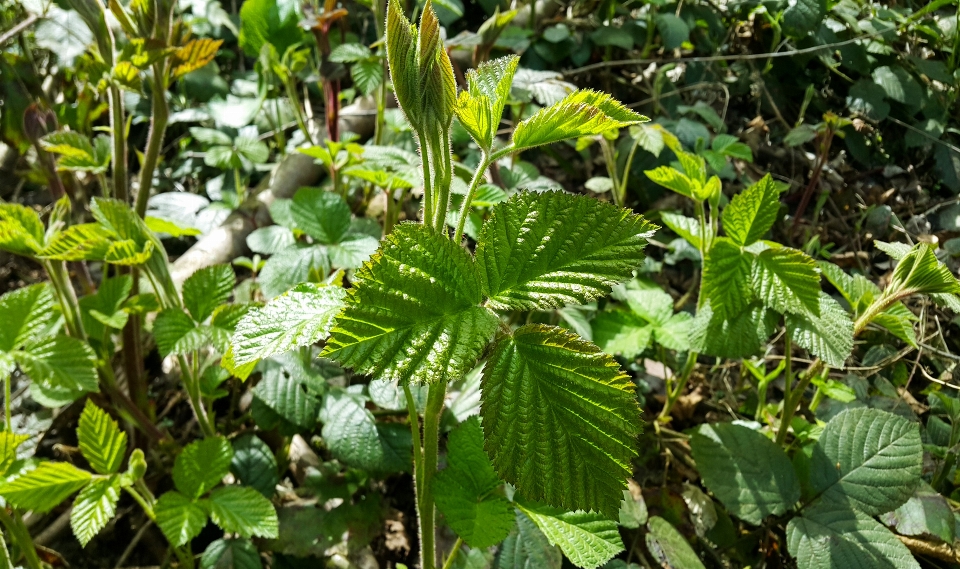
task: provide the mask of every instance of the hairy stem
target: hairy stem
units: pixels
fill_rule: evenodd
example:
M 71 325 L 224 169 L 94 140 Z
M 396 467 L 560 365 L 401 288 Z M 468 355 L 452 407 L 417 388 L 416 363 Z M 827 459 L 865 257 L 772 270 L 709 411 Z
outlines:
M 153 176 L 158 160 L 169 117 L 169 111 L 165 96 L 166 88 L 166 66 L 161 62 L 153 65 L 152 104 L 152 118 L 140 176 L 139 186 L 136 201 L 136 212 L 140 217 L 144 217 L 152 188 Z
M 108 91 L 110 112 L 110 125 L 112 137 L 112 155 L 113 197 L 127 204 L 129 198 L 128 191 L 127 156 L 126 133 L 126 123 L 124 117 L 124 110 L 122 94 L 118 87 L 112 84 Z
M 417 492 L 417 507 L 420 524 L 421 550 L 421 569 L 434 569 L 436 565 L 435 533 L 436 529 L 436 514 L 432 489 L 432 481 L 437 471 L 439 438 L 439 425 L 443 410 L 446 391 L 446 384 L 442 382 L 430 385 L 424 417 L 422 458 L 420 474 L 415 478 L 418 483 Z
M 484 173 L 491 163 L 490 156 L 486 151 L 483 151 L 481 161 L 476 170 L 472 179 L 467 193 L 461 206 L 453 239 L 455 243 L 460 243 L 462 238 L 466 219 L 469 214 L 472 202 L 479 186 L 484 177 Z

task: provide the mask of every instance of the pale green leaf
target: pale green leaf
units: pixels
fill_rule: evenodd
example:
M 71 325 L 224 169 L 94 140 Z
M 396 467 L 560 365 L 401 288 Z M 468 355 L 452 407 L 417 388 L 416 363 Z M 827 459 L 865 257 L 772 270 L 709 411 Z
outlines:
M 32 510 L 38 513 L 46 512 L 63 502 L 69 496 L 87 484 L 92 478 L 91 474 L 64 462 L 42 462 L 34 469 L 0 485 L 0 494 L 9 504 L 24 510 Z
M 0 328 L 0 352 L 10 352 L 26 345 L 34 344 L 49 336 L 53 331 L 52 327 L 58 315 L 55 310 L 55 299 L 52 287 L 47 282 L 16 289 L 0 296 L 0 312 L 3 318 L 3 324 Z
M 209 503 L 211 519 L 223 530 L 247 538 L 253 537 L 276 538 L 278 534 L 278 519 L 273 504 L 253 488 L 232 485 L 218 488 L 213 491 L 209 498 Z
M 732 240 L 720 237 L 715 240 L 704 261 L 701 294 L 708 300 L 715 314 L 722 319 L 732 319 L 743 312 L 753 297 L 750 280 L 752 269 L 751 255 L 747 254 Z
M 42 249 L 44 241 L 44 228 L 38 214 L 32 209 L 21 204 L 5 203 L 0 203 L 0 250 L 5 250 L 18 255 L 31 256 L 36 254 Z
M 960 293 L 960 283 L 947 266 L 936 258 L 933 248 L 927 244 L 923 243 L 917 245 L 904 257 L 899 261 L 895 269 L 890 286 L 899 286 L 915 294 L 939 294 L 948 293 L 955 294 Z
M 233 450 L 229 442 L 222 435 L 191 442 L 177 455 L 173 470 L 173 478 L 176 489 L 189 498 L 197 498 L 218 484 L 228 472 L 233 456 Z
M 6 477 L 11 466 L 17 459 L 17 448 L 22 444 L 28 440 L 31 436 L 24 434 L 16 434 L 7 430 L 0 432 L 0 477 Z
M 646 239 L 655 228 L 641 217 L 627 210 L 586 197 L 553 192 L 541 194 L 522 192 L 497 206 L 481 231 L 477 252 L 477 263 L 483 283 L 484 295 L 490 297 L 488 305 L 500 309 L 539 309 L 558 308 L 568 304 L 582 304 L 607 294 L 611 286 L 629 278 L 642 261 Z
M 373 56 L 371 50 L 365 45 L 358 43 L 343 43 L 331 51 L 328 57 L 330 61 L 342 63 L 351 63 L 365 59 Z
M 301 188 L 294 196 L 291 206 L 291 214 L 300 229 L 321 243 L 337 243 L 341 241 L 349 229 L 351 217 L 350 208 L 339 195 L 319 188 Z
M 705 569 L 702 562 L 681 533 L 669 522 L 658 516 L 652 516 L 647 525 L 648 531 L 646 538 L 647 547 L 656 561 L 665 566 L 677 569 Z
M 687 241 L 696 248 L 699 249 L 701 245 L 701 228 L 698 220 L 678 214 L 667 212 L 660 212 L 660 221 L 675 233 Z
M 232 267 L 226 264 L 220 264 L 200 269 L 184 281 L 182 294 L 185 307 L 197 322 L 202 323 L 222 304 L 226 304 L 232 294 L 236 279 Z
M 649 322 L 626 310 L 611 310 L 598 313 L 592 322 L 593 341 L 605 352 L 621 356 L 627 359 L 633 359 L 639 356 L 651 343 L 654 327 Z
M 747 427 L 730 423 L 701 425 L 690 441 L 691 450 L 704 484 L 724 505 L 730 513 L 754 525 L 759 525 L 769 515 L 777 516 L 784 513 L 800 499 L 800 485 L 790 460 L 778 445 L 762 434 Z
M 233 141 L 233 147 L 236 154 L 254 164 L 261 164 L 266 163 L 269 157 L 269 149 L 265 143 L 261 141 L 255 136 L 249 136 L 242 134 Z
M 96 141 L 91 141 L 86 135 L 73 131 L 58 131 L 44 136 L 40 141 L 41 146 L 47 151 L 59 155 L 58 164 L 58 170 L 78 171 L 89 172 L 98 174 L 106 172 L 110 161 L 111 153 L 110 140 L 104 136 L 97 137 Z
M 393 381 L 435 382 L 460 378 L 471 369 L 496 330 L 498 319 L 489 309 L 478 306 L 481 300 L 481 280 L 471 256 L 458 245 L 422 226 L 403 223 L 384 240 L 381 251 L 356 273 L 356 285 L 347 298 L 347 306 L 339 316 L 322 354 L 362 373 Z
M 343 306 L 346 293 L 342 288 L 334 286 L 319 286 L 305 283 L 291 291 L 270 301 L 265 306 L 251 310 L 237 325 L 232 341 L 234 365 L 243 365 L 297 348 L 314 344 L 327 336 L 337 314 Z
M 563 557 L 559 548 L 551 543 L 533 521 L 523 513 L 518 511 L 516 517 L 516 525 L 500 547 L 497 569 L 561 569 Z
M 368 235 L 349 234 L 338 244 L 324 245 L 332 268 L 337 269 L 355 269 L 360 267 L 377 251 L 380 243 L 378 239 Z
M 209 544 L 200 559 L 200 569 L 262 569 L 263 565 L 257 548 L 250 540 L 241 538 L 219 539 Z
M 651 170 L 647 170 L 644 172 L 651 181 L 680 194 L 686 197 L 692 198 L 699 193 L 699 184 L 674 168 L 667 166 L 661 166 Z
M 114 516 L 116 511 L 116 507 L 120 494 L 120 477 L 116 475 L 107 477 L 94 479 L 80 492 L 75 501 L 70 516 L 70 523 L 73 533 L 84 547 L 99 533 Z
M 318 406 L 317 390 L 312 387 L 312 379 L 308 370 L 301 366 L 289 365 L 296 360 L 291 356 L 272 358 L 261 363 L 262 379 L 253 390 L 254 400 L 254 413 L 256 414 L 260 405 L 266 407 L 266 411 L 274 413 L 276 422 L 283 422 L 285 426 L 292 426 L 294 432 L 313 430 L 317 418 Z
M 920 478 L 923 456 L 923 450 L 917 423 L 891 413 L 875 409 L 859 408 L 844 411 L 832 419 L 823 430 L 811 459 L 810 482 L 812 491 L 821 495 L 825 501 L 847 502 L 866 515 L 877 515 L 895 509 L 909 498 Z
M 302 246 L 298 245 L 286 249 L 268 259 L 258 277 L 262 291 L 267 298 L 273 298 L 304 282 L 321 282 L 330 271 L 330 264 L 326 246 L 314 245 Z
M 177 222 L 162 218 L 147 216 L 145 219 L 146 226 L 155 234 L 165 234 L 171 237 L 176 238 L 186 236 L 196 236 L 202 234 L 199 229 L 178 224 Z
M 37 256 L 46 259 L 67 261 L 82 260 L 103 260 L 114 239 L 114 235 L 98 223 L 83 224 L 73 225 L 58 233 L 46 247 Z
M 140 265 L 146 263 L 152 255 L 155 245 L 151 242 L 146 242 L 140 247 L 133 239 L 124 239 L 110 243 L 103 255 L 102 260 L 108 263 L 119 265 L 130 266 Z
M 196 127 L 191 127 L 189 130 L 191 136 L 197 141 L 206 145 L 211 145 L 228 146 L 232 145 L 232 140 L 230 136 L 223 132 L 212 128 Z
M 409 121 L 416 131 L 422 130 L 424 120 L 423 113 L 418 103 L 419 75 L 416 46 L 417 38 L 417 30 L 406 17 L 398 0 L 389 0 L 387 4 L 386 39 L 385 43 L 389 68 L 397 101 Z
M 786 314 L 786 325 L 790 330 L 794 342 L 820 358 L 828 365 L 834 367 L 842 367 L 853 348 L 853 323 L 845 310 L 833 298 L 821 292 L 819 297 L 820 309 L 819 316 L 809 313 Z
M 540 110 L 532 116 L 522 121 L 516 126 L 513 136 L 513 145 L 518 151 L 567 139 L 598 135 L 611 130 L 645 122 L 649 119 L 628 109 L 607 94 L 591 90 L 582 90 L 570 94 L 558 103 Z
M 381 60 L 366 60 L 355 63 L 351 69 L 351 76 L 358 91 L 364 95 L 369 95 L 384 81 L 384 69 Z
M 116 422 L 108 414 L 88 400 L 80 417 L 77 430 L 80 450 L 95 471 L 101 474 L 111 474 L 119 471 L 127 448 L 127 435 L 120 430 Z
M 509 534 L 515 523 L 515 514 L 508 500 L 496 491 L 502 484 L 483 448 L 483 432 L 477 417 L 470 417 L 450 433 L 448 441 L 447 467 L 438 473 L 434 481 L 434 492 L 436 504 L 450 526 L 471 548 L 485 548 L 499 543 Z
M 207 522 L 207 513 L 200 505 L 175 491 L 170 491 L 161 495 L 155 507 L 156 523 L 172 546 L 179 547 L 188 543 L 202 531 Z
M 513 79 L 519 60 L 518 56 L 510 56 L 479 64 L 477 68 L 468 72 L 466 76 L 468 88 L 461 93 L 457 101 L 456 113 L 461 123 L 479 145 L 487 151 L 491 148 L 497 132 Z
M 521 505 L 520 510 L 525 514 L 540 528 L 551 544 L 558 546 L 573 564 L 584 569 L 594 569 L 605 563 L 624 549 L 616 523 L 598 514 L 579 511 L 571 512 L 540 506 Z
M 911 252 L 912 248 L 911 246 L 905 243 L 895 242 L 887 242 L 876 240 L 873 242 L 877 249 L 881 250 L 894 260 L 899 261 L 906 257 Z
M 738 245 L 743 246 L 750 245 L 764 236 L 770 229 L 776 221 L 780 206 L 779 199 L 780 188 L 768 173 L 762 179 L 735 196 L 722 212 L 722 220 L 723 228 L 729 238 Z
M 278 225 L 271 225 L 266 227 L 262 227 L 255 230 L 246 238 L 246 245 L 255 253 L 270 255 L 276 254 L 292 245 L 297 241 L 291 229 Z
M 504 336 L 496 344 L 483 370 L 481 412 L 487 449 L 501 478 L 517 487 L 524 495 L 556 507 L 599 511 L 613 518 L 617 514 L 626 479 L 632 471 L 631 461 L 636 455 L 635 439 L 642 428 L 633 384 L 611 357 L 592 344 L 560 328 L 528 324 L 516 330 L 512 336 Z
M 754 258 L 752 284 L 757 297 L 768 307 L 782 313 L 801 313 L 808 312 L 818 316 L 820 312 L 819 300 L 820 288 L 820 279 L 814 260 L 801 251 L 787 247 L 772 247 L 761 252 Z

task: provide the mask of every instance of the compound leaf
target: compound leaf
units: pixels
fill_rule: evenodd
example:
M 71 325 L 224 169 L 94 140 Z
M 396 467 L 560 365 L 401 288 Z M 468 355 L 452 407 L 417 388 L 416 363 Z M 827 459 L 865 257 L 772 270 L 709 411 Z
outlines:
M 732 240 L 722 237 L 716 239 L 707 254 L 704 263 L 701 294 L 708 299 L 715 315 L 725 320 L 729 320 L 744 312 L 752 297 L 750 281 L 752 267 L 751 256 L 746 253 Z
M 801 251 L 787 247 L 772 247 L 761 252 L 754 258 L 752 283 L 755 293 L 765 305 L 781 313 L 799 313 L 808 312 L 818 316 L 820 312 L 819 294 L 820 290 L 820 280 L 814 260 Z
M 172 546 L 179 547 L 189 542 L 201 532 L 207 523 L 207 514 L 203 507 L 176 491 L 170 491 L 161 495 L 155 507 L 156 523 Z
M 96 366 L 96 354 L 88 344 L 75 338 L 59 335 L 43 342 L 29 347 L 29 351 L 15 353 L 14 355 L 22 370 L 35 382 L 56 388 L 76 391 L 78 394 L 84 392 L 97 392 L 99 388 Z
M 320 243 L 328 244 L 339 243 L 350 228 L 351 212 L 349 207 L 340 195 L 317 188 L 305 188 L 298 189 L 291 203 L 290 212 L 297 226 Z
M 179 491 L 189 498 L 197 498 L 213 487 L 220 483 L 221 479 L 228 473 L 233 455 L 233 450 L 229 442 L 223 436 L 217 436 L 196 441 L 188 445 L 177 455 L 174 466 L 173 473 L 174 484 Z
M 158 350 L 163 358 L 171 354 L 184 355 L 200 348 L 207 342 L 208 338 L 206 327 L 198 326 L 192 318 L 180 308 L 170 308 L 160 312 L 157 316 L 154 325 L 153 331 Z
M 780 190 L 777 184 L 768 173 L 763 178 L 734 197 L 724 210 L 721 217 L 724 231 L 731 240 L 738 245 L 743 246 L 749 245 L 763 237 L 775 222 L 779 211 L 779 194 Z
M 202 323 L 221 305 L 226 303 L 232 294 L 235 281 L 235 277 L 232 267 L 226 264 L 220 264 L 200 269 L 183 282 L 183 295 L 184 305 L 197 322 Z
M 800 346 L 808 350 L 832 367 L 842 367 L 853 348 L 854 325 L 847 313 L 836 300 L 821 292 L 819 296 L 820 312 L 819 316 L 811 313 L 786 314 L 786 325 L 791 331 L 794 341 Z

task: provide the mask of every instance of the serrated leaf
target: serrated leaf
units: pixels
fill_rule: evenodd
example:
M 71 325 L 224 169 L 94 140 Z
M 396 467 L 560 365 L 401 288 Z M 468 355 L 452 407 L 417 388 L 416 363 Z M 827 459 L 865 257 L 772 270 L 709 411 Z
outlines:
M 208 341 L 207 328 L 197 325 L 189 315 L 180 308 L 170 308 L 160 312 L 154 322 L 153 333 L 161 356 L 165 357 L 171 354 L 178 355 L 185 355 L 204 346 Z
M 84 547 L 99 533 L 114 516 L 120 493 L 120 477 L 115 475 L 110 477 L 94 479 L 80 492 L 75 501 L 70 516 L 70 523 L 73 533 Z
M 297 245 L 284 250 L 268 259 L 260 273 L 258 279 L 265 297 L 272 298 L 277 296 L 304 282 L 320 282 L 330 271 L 330 263 L 326 247 L 321 245 L 315 245 L 303 246 Z
M 720 237 L 715 240 L 704 261 L 701 294 L 708 300 L 716 316 L 722 319 L 732 319 L 743 312 L 752 299 L 753 295 L 750 284 L 752 268 L 751 256 L 746 253 L 732 239 Z
M 38 253 L 38 257 L 46 259 L 67 261 L 84 260 L 103 260 L 113 241 L 114 235 L 97 223 L 73 225 L 58 233 L 48 245 Z
M 173 62 L 172 75 L 173 79 L 178 79 L 186 74 L 199 69 L 205 66 L 213 60 L 224 40 L 216 40 L 208 38 L 198 38 L 190 41 L 183 46 L 177 49 L 173 56 Z
M 827 12 L 827 0 L 797 0 L 789 3 L 783 13 L 783 25 L 790 35 L 797 38 L 805 36 L 812 32 L 816 32 Z
M 516 517 L 516 526 L 500 547 L 497 569 L 561 569 L 563 558 L 559 547 L 552 545 L 532 520 L 523 513 L 518 511 Z
M 95 392 L 99 390 L 96 366 L 96 355 L 88 344 L 74 338 L 61 335 L 29 347 L 29 351 L 16 353 L 15 358 L 23 371 L 35 382 L 49 385 L 56 388 L 64 388 L 79 392 Z
M 173 477 L 176 488 L 188 498 L 197 498 L 218 484 L 228 472 L 233 456 L 233 450 L 229 442 L 223 436 L 216 436 L 196 441 L 186 446 L 176 457 L 173 472 Z
M 494 491 L 502 484 L 483 448 L 483 435 L 479 420 L 472 416 L 451 432 L 448 441 L 447 467 L 438 473 L 434 481 L 434 493 L 437 506 L 452 529 L 472 548 L 485 548 L 499 543 L 509 534 L 514 525 L 515 515 L 509 501 Z
M 752 244 L 764 236 L 770 230 L 777 218 L 779 210 L 779 187 L 768 173 L 762 179 L 735 196 L 723 211 L 721 217 L 724 231 L 731 240 L 738 245 L 745 246 Z
M 184 305 L 197 322 L 202 323 L 213 313 L 216 308 L 228 301 L 233 292 L 233 288 L 236 280 L 232 267 L 226 263 L 203 268 L 197 271 L 185 280 L 183 284 L 183 295 Z
M 42 249 L 44 239 L 44 228 L 37 213 L 32 209 L 20 204 L 0 203 L 0 249 L 19 255 L 32 256 Z
M 211 518 L 220 528 L 229 533 L 234 533 L 246 538 L 254 536 L 268 538 L 278 538 L 278 521 L 276 512 L 270 501 L 265 498 L 256 490 L 252 488 L 232 485 L 218 488 L 213 491 L 209 497 L 210 511 Z
M 93 141 L 83 134 L 73 131 L 59 131 L 44 136 L 41 140 L 41 145 L 49 152 L 60 155 L 58 162 L 58 170 L 81 171 L 95 173 L 105 173 L 110 162 L 111 150 L 110 142 L 107 137 L 102 136 Z
M 701 245 L 700 222 L 696 219 L 668 212 L 661 212 L 660 219 L 665 225 L 696 248 L 699 249 Z
M 364 95 L 368 95 L 374 91 L 384 80 L 384 74 L 383 65 L 380 60 L 366 60 L 355 63 L 351 69 L 351 76 L 358 91 Z
M 16 289 L 0 296 L 0 312 L 3 316 L 3 324 L 0 328 L 0 352 L 10 352 L 29 344 L 33 344 L 50 335 L 53 322 L 57 315 L 54 308 L 55 300 L 52 288 L 47 282 Z
M 330 261 L 331 267 L 335 269 L 353 269 L 361 267 L 377 250 L 380 244 L 378 239 L 368 235 L 349 234 L 339 243 L 324 246 Z
M 409 121 L 416 131 L 421 131 L 423 123 L 423 116 L 417 103 L 418 77 L 418 69 L 416 45 L 417 30 L 405 16 L 398 0 L 389 0 L 388 5 L 386 27 L 386 49 L 389 68 L 397 101 Z
M 425 128 L 448 128 L 455 113 L 457 87 L 450 58 L 443 44 L 440 32 L 440 24 L 430 0 L 424 4 L 417 36 L 418 89 L 416 93 L 424 121 Z
M 826 501 L 847 502 L 866 515 L 877 515 L 895 509 L 908 499 L 920 478 L 923 454 L 918 424 L 897 415 L 876 409 L 857 408 L 844 411 L 832 419 L 824 429 L 818 441 L 811 460 L 810 487 Z
M 297 241 L 291 229 L 278 225 L 271 225 L 266 227 L 262 227 L 255 230 L 246 238 L 246 243 L 252 252 L 267 255 L 272 255 L 278 253 L 292 245 Z
M 808 312 L 818 316 L 820 312 L 819 298 L 820 288 L 820 280 L 814 260 L 801 251 L 787 247 L 772 247 L 761 252 L 754 258 L 752 284 L 757 297 L 767 306 L 781 313 L 799 313 Z
M 691 324 L 689 332 L 691 349 L 705 354 L 732 359 L 747 358 L 757 354 L 762 346 L 771 335 L 779 319 L 777 314 L 757 303 L 748 306 L 740 313 L 728 319 L 722 317 L 714 313 L 708 302 L 698 312 Z
M 481 299 L 481 279 L 470 255 L 451 241 L 420 225 L 404 224 L 397 227 L 383 242 L 381 250 L 356 273 L 357 285 L 350 293 L 322 354 L 362 373 L 393 381 L 436 382 L 459 378 L 472 368 L 486 343 L 492 338 L 499 320 L 489 309 L 478 306 Z
M 627 279 L 642 262 L 646 238 L 655 228 L 641 217 L 621 208 L 586 197 L 553 192 L 542 193 L 522 192 L 497 206 L 481 231 L 477 252 L 477 263 L 483 283 L 484 295 L 490 297 L 487 304 L 498 309 L 521 309 L 525 310 L 559 308 L 566 304 L 583 304 L 608 293 L 612 285 Z
M 102 260 L 108 263 L 119 265 L 130 266 L 140 265 L 146 263 L 153 254 L 154 244 L 151 242 L 145 242 L 141 248 L 134 240 L 128 239 L 111 242 L 103 256 Z
M 10 468 L 17 459 L 17 448 L 31 437 L 25 434 L 15 434 L 8 430 L 0 432 L 0 477 L 6 477 Z
M 791 332 L 794 342 L 820 358 L 828 365 L 834 367 L 842 367 L 845 361 L 852 351 L 854 327 L 847 312 L 831 297 L 821 292 L 819 297 L 820 311 L 819 317 L 810 313 L 786 314 L 786 325 Z
M 621 356 L 627 359 L 633 359 L 639 356 L 651 343 L 654 327 L 647 321 L 626 310 L 611 310 L 598 313 L 592 322 L 593 341 L 605 352 Z
M 32 510 L 38 513 L 44 513 L 58 505 L 75 492 L 87 484 L 92 478 L 91 474 L 64 462 L 42 462 L 34 469 L 0 485 L 0 495 L 10 504 L 24 510 Z
M 301 188 L 295 195 L 292 201 L 290 211 L 297 226 L 320 243 L 339 243 L 346 234 L 349 228 L 351 216 L 350 208 L 339 195 L 317 188 Z
M 330 61 L 342 63 L 353 63 L 373 56 L 372 52 L 366 45 L 358 43 L 343 43 L 332 50 L 329 56 Z
M 305 431 L 313 428 L 317 417 L 318 405 L 317 397 L 309 391 L 305 375 L 286 368 L 274 361 L 269 360 L 262 363 L 263 369 L 263 377 L 253 390 L 254 402 L 262 404 L 281 418 L 299 430 Z
M 635 437 L 640 433 L 641 425 L 634 385 L 611 357 L 592 344 L 559 328 L 540 325 L 527 325 L 516 330 L 512 336 L 504 336 L 495 345 L 483 371 L 481 412 L 485 436 L 485 447 L 502 479 L 516 486 L 524 495 L 556 507 L 599 511 L 612 518 L 617 514 L 626 478 L 632 472 L 631 459 L 636 456 Z
M 594 569 L 605 563 L 624 548 L 616 523 L 598 514 L 579 511 L 569 512 L 553 508 L 521 505 L 520 510 L 530 518 L 544 534 L 550 543 L 559 547 L 569 560 L 575 565 L 584 569 Z
M 254 58 L 258 57 L 263 47 L 268 44 L 274 48 L 278 54 L 284 54 L 288 48 L 300 42 L 303 36 L 303 32 L 298 25 L 299 19 L 297 11 L 293 5 L 275 0 L 249 0 L 243 3 L 240 12 L 240 22 L 239 45 L 247 55 Z
M 155 508 L 156 523 L 173 547 L 179 547 L 188 543 L 202 531 L 207 522 L 207 512 L 198 504 L 176 491 L 169 491 L 160 496 Z
M 658 516 L 652 516 L 647 525 L 648 531 L 646 538 L 647 547 L 656 561 L 663 565 L 674 568 L 693 569 L 705 569 L 702 562 L 681 533 L 669 522 Z
M 477 68 L 468 72 L 466 76 L 468 88 L 459 95 L 457 102 L 456 113 L 460 121 L 481 148 L 489 150 L 492 146 L 510 90 L 519 60 L 518 56 L 509 56 L 480 64 Z
M 925 243 L 917 245 L 897 263 L 890 286 L 900 286 L 905 290 L 915 294 L 939 294 L 946 293 L 955 294 L 960 293 L 960 283 L 947 266 L 937 259 L 933 249 Z
M 253 309 L 238 323 L 232 340 L 234 365 L 243 365 L 300 347 L 313 344 L 326 337 L 334 322 L 334 318 L 343 307 L 346 294 L 343 288 L 332 286 L 318 286 L 306 283 L 273 300 L 263 307 Z
M 800 499 L 800 485 L 790 460 L 778 445 L 762 434 L 747 427 L 730 423 L 701 425 L 690 441 L 690 446 L 704 485 L 720 500 L 730 513 L 754 525 L 759 525 L 767 516 L 783 514 Z
M 233 441 L 234 456 L 231 462 L 230 470 L 244 486 L 252 487 L 268 498 L 273 495 L 280 480 L 276 459 L 270 447 L 254 434 L 245 434 Z
M 200 564 L 201 569 L 262 569 L 263 565 L 258 550 L 249 539 L 235 538 L 233 539 L 219 539 L 209 544 L 201 557 Z
M 233 140 L 233 148 L 238 157 L 245 159 L 253 164 L 262 164 L 266 163 L 269 157 L 269 147 L 256 136 L 256 130 L 251 134 L 244 134 L 243 129 L 238 137 Z
M 88 400 L 80 417 L 77 430 L 80 450 L 95 471 L 101 474 L 111 474 L 119 471 L 127 448 L 127 435 L 120 430 L 116 422 L 108 414 Z
M 841 503 L 821 502 L 790 521 L 787 527 L 787 545 L 790 552 L 797 560 L 798 566 L 803 569 L 919 569 L 919 565 L 911 553 L 895 535 L 869 516 L 853 510 Z
M 591 90 L 581 90 L 572 93 L 554 105 L 542 109 L 516 126 L 512 141 L 516 150 L 522 150 L 567 139 L 598 135 L 611 130 L 645 122 L 649 119 L 628 109 L 607 94 Z

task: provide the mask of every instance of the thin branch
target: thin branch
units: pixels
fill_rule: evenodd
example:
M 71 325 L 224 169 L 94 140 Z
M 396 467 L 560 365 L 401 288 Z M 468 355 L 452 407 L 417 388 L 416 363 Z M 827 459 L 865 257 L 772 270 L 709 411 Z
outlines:
M 40 17 L 35 14 L 30 14 L 27 18 L 0 36 L 0 44 L 2 44 L 14 37 L 26 28 L 33 24 Z

